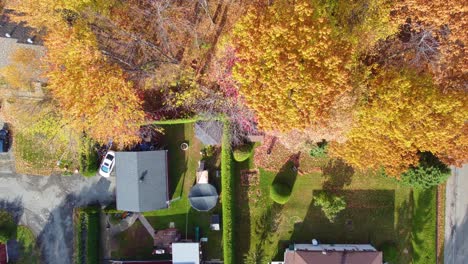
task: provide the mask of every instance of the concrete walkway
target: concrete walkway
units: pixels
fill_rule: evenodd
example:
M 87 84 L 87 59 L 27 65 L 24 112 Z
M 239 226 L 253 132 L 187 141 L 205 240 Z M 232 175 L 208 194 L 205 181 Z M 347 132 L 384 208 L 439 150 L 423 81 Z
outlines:
M 457 264 L 468 263 L 468 164 L 466 164 L 461 168 L 452 168 L 452 175 L 447 182 L 446 189 L 446 210 L 445 233 L 444 264 Z
M 142 214 L 138 214 L 138 218 L 153 239 L 153 241 L 156 237 L 155 231 L 154 229 L 148 221 Z

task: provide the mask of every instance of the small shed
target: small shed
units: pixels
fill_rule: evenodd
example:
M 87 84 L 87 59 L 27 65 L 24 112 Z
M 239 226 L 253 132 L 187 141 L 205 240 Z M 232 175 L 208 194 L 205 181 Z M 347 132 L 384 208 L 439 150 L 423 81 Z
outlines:
M 169 199 L 168 182 L 167 149 L 157 151 L 131 152 L 116 152 L 116 159 L 115 163 L 116 175 L 116 189 L 117 209 L 120 210 L 135 212 L 144 212 L 167 208 Z
M 173 264 L 199 264 L 200 262 L 200 247 L 199 243 L 195 243 L 191 242 L 193 243 L 173 243 L 172 246 L 172 260 Z
M 218 121 L 199 121 L 195 123 L 195 136 L 205 145 L 221 145 L 221 141 L 223 132 L 223 126 L 222 122 Z

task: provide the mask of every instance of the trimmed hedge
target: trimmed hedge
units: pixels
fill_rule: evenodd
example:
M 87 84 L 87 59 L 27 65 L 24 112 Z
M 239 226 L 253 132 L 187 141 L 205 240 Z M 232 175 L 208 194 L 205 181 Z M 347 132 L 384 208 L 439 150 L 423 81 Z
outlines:
M 397 246 L 392 242 L 385 242 L 381 247 L 381 251 L 383 251 L 383 258 L 386 263 L 392 264 L 396 264 L 398 260 L 398 253 Z
M 235 148 L 233 152 L 233 156 L 235 161 L 240 162 L 242 162 L 246 160 L 252 156 L 254 147 L 254 144 L 250 143 L 248 143 L 243 145 L 242 145 Z
M 233 175 L 233 169 L 229 131 L 229 124 L 225 120 L 223 130 L 223 136 L 221 158 L 222 198 L 222 205 L 223 237 L 223 247 L 224 263 L 229 264 L 237 263 L 235 259 L 235 244 L 234 231 L 235 211 L 234 200 L 235 178 Z
M 0 210 L 0 241 L 1 243 L 5 243 L 15 235 L 17 227 L 15 223 L 12 215 L 6 211 Z
M 75 244 L 75 249 L 74 260 L 75 264 L 80 264 L 84 263 L 89 264 L 98 264 L 99 260 L 100 242 L 99 244 L 100 236 L 100 218 L 99 213 L 100 209 L 97 207 L 89 207 L 87 208 L 79 208 L 75 209 L 75 236 L 74 240 Z
M 270 188 L 270 196 L 273 201 L 279 204 L 284 204 L 288 202 L 290 198 L 291 194 L 291 189 L 287 184 L 283 183 L 273 183 Z

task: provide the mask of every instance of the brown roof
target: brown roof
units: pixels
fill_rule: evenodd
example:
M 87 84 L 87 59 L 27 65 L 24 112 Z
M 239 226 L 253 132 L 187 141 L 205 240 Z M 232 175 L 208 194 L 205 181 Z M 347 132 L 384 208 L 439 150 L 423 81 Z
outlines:
M 291 251 L 287 250 L 285 258 L 285 264 L 383 264 L 383 259 L 382 252 L 374 251 L 328 251 L 327 254 L 323 254 L 322 251 Z
M 7 264 L 7 252 L 6 245 L 0 243 L 0 264 Z

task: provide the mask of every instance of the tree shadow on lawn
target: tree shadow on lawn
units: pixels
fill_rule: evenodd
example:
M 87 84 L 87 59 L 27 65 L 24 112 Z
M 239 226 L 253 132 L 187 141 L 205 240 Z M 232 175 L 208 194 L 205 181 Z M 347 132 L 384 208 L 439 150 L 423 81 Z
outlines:
M 281 168 L 275 177 L 272 184 L 274 184 L 279 183 L 288 185 L 291 189 L 292 192 L 297 178 L 298 172 L 298 166 L 297 161 L 298 161 L 301 154 L 300 152 L 297 154 L 292 155 L 289 159 Z
M 340 159 L 331 159 L 327 164 L 322 167 L 323 176 L 327 179 L 323 184 L 323 189 L 328 190 L 336 190 L 341 189 L 345 186 L 350 185 L 352 181 L 352 177 L 354 174 L 354 169 L 350 166 Z
M 190 151 L 191 144 L 190 140 L 185 138 L 185 128 L 183 123 L 179 125 L 168 125 L 164 126 L 164 135 L 162 139 L 167 146 L 168 154 L 168 159 L 169 187 L 169 196 L 173 199 L 179 197 L 183 195 L 184 187 L 185 180 L 187 176 L 187 173 L 196 173 L 194 172 L 188 172 L 188 157 L 187 152 Z M 189 144 L 189 150 L 184 151 L 180 149 L 180 145 L 184 142 Z M 180 190 L 176 193 L 178 186 L 180 186 Z
M 387 243 L 394 244 L 397 250 L 399 263 L 410 263 L 412 258 L 412 247 L 411 243 L 412 235 L 412 221 L 414 206 L 414 202 L 413 191 L 411 190 L 409 194 L 409 199 L 404 201 L 399 205 L 397 221 L 395 227 L 395 234 L 394 238 L 384 242 L 377 246 L 378 249 L 381 249 L 384 244 Z
M 234 244 L 236 255 L 235 259 L 239 261 L 243 260 L 244 256 L 248 252 L 250 248 L 251 238 L 251 233 L 250 228 L 251 224 L 250 205 L 249 188 L 253 188 L 250 186 L 243 186 L 241 180 L 241 171 L 250 169 L 250 161 L 251 157 L 245 161 L 241 162 L 233 162 L 232 166 L 234 166 L 235 173 L 234 177 L 236 182 L 233 192 L 235 195 L 235 219 L 231 219 L 234 221 L 234 230 L 237 230 L 233 235 L 233 239 L 237 242 L 232 244 Z
M 413 261 L 416 263 L 434 263 L 437 257 L 436 240 L 436 207 L 437 205 L 435 191 L 436 193 L 436 187 L 424 190 L 415 190 L 413 193 L 416 199 L 414 202 L 414 207 L 412 217 L 411 241 L 413 248 Z
M 338 244 L 339 243 L 370 243 L 376 246 L 383 241 L 394 238 L 394 214 L 395 194 L 395 190 L 340 190 L 335 193 L 344 197 L 347 203 L 347 208 L 339 213 L 334 223 L 330 223 L 321 210 L 321 208 L 316 206 L 311 202 L 307 213 L 303 221 L 295 224 L 293 232 L 290 239 L 290 243 L 306 243 L 310 244 L 312 239 L 317 239 L 322 243 Z M 284 251 L 280 249 L 275 259 L 281 258 Z M 313 190 L 313 197 L 324 191 L 322 190 Z M 285 247 L 285 242 L 280 240 L 279 247 Z

